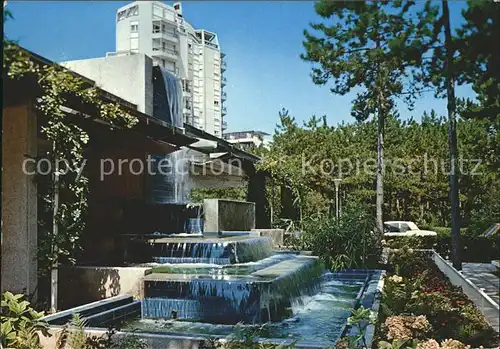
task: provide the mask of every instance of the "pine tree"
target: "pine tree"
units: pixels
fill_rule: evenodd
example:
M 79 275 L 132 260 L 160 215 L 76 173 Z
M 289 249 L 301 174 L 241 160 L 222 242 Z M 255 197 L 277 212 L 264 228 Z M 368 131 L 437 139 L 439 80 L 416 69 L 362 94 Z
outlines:
M 377 165 L 376 188 L 376 220 L 378 233 L 383 234 L 383 214 L 384 194 L 383 187 L 384 165 L 384 125 L 386 117 L 392 112 L 397 98 L 402 98 L 410 104 L 421 86 L 417 82 L 412 80 L 408 69 L 420 60 L 418 47 L 422 45 L 421 39 L 422 31 L 429 29 L 424 25 L 415 25 L 409 16 L 414 2 L 346 1 L 321 1 L 316 4 L 316 12 L 329 23 L 311 24 L 312 29 L 320 33 L 317 37 L 306 30 L 304 46 L 307 52 L 301 57 L 305 60 L 316 64 L 312 71 L 313 82 L 322 85 L 332 81 L 331 93 L 344 95 L 356 87 L 362 89 L 353 102 L 352 115 L 359 121 L 365 121 L 372 116 L 377 119 Z

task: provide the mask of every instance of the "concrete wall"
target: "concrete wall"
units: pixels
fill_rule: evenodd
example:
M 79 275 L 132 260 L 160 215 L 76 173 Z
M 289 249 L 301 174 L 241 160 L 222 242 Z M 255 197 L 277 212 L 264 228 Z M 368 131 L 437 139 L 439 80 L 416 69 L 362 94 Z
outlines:
M 204 232 L 238 231 L 249 231 L 255 228 L 255 204 L 250 202 L 232 200 L 214 199 L 204 199 Z
M 23 163 L 27 155 L 33 158 L 37 157 L 37 121 L 33 110 L 26 106 L 3 108 L 2 162 L 2 223 L 1 232 L 2 236 L 1 243 L 2 258 L 1 269 L 1 287 L 2 291 L 8 290 L 14 293 L 21 293 L 30 294 L 36 289 L 37 279 L 37 187 L 33 180 L 33 176 L 27 175 L 23 172 Z M 28 166 L 27 170 L 34 171 L 33 167 Z
M 150 273 L 152 268 L 128 267 L 87 267 L 80 266 L 61 268 L 59 276 L 59 288 L 60 308 L 65 309 L 100 300 L 121 294 L 128 294 L 137 298 L 140 296 L 142 284 L 142 277 Z
M 282 248 L 284 245 L 284 230 L 282 229 L 253 229 L 249 232 L 251 236 L 260 237 L 269 237 L 271 240 L 272 244 L 274 248 Z
M 95 81 L 97 85 L 105 90 L 138 106 L 138 110 L 150 116 L 153 114 L 153 92 L 152 69 L 152 59 L 143 54 L 131 54 L 133 55 L 114 56 L 73 61 L 63 62 L 62 65 L 90 79 Z

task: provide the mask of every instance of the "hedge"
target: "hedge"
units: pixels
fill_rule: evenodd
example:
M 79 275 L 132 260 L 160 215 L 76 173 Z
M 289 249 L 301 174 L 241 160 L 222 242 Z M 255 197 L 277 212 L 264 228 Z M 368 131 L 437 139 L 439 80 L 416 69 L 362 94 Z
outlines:
M 491 237 L 487 238 L 482 236 L 472 235 L 466 233 L 465 229 L 461 229 L 460 243 L 461 249 L 461 258 L 463 262 L 482 262 L 489 263 L 493 260 L 497 259 L 500 254 L 499 248 L 500 244 L 499 238 Z M 441 228 L 430 228 L 429 230 L 437 231 L 437 237 L 427 236 L 413 237 L 411 238 L 416 248 L 434 248 L 439 254 L 445 258 L 451 257 L 451 241 L 450 228 L 443 227 Z M 385 239 L 389 247 L 394 248 L 401 248 L 410 239 L 406 237 L 386 237 Z

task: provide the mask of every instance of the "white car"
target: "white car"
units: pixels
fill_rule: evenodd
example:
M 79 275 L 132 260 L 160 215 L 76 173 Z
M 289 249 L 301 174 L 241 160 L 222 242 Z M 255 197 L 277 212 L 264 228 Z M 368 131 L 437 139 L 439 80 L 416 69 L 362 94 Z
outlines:
M 399 236 L 437 236 L 437 232 L 425 230 L 420 230 L 414 222 L 408 221 L 388 221 L 384 223 L 384 236 L 394 237 Z

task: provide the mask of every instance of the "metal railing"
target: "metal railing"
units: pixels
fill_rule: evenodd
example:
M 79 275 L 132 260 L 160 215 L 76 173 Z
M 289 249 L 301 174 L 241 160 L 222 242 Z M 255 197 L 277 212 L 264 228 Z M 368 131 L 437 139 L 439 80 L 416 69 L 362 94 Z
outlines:
M 180 36 L 175 32 L 170 31 L 166 30 L 163 30 L 159 28 L 153 28 L 153 34 L 162 34 L 166 36 L 169 36 L 174 38 L 178 38 Z
M 173 50 L 168 48 L 158 47 L 153 47 L 153 51 L 157 52 L 158 51 L 172 55 L 176 56 L 178 55 L 178 51 Z

